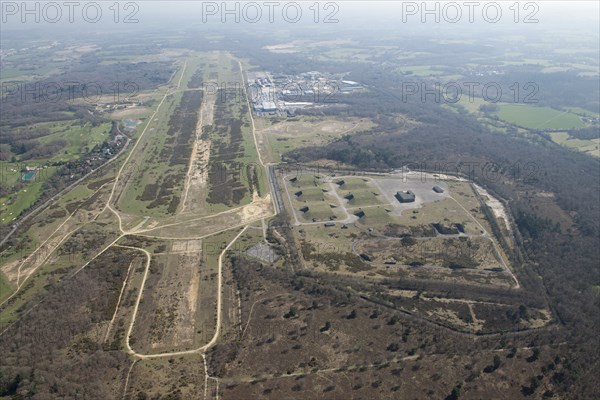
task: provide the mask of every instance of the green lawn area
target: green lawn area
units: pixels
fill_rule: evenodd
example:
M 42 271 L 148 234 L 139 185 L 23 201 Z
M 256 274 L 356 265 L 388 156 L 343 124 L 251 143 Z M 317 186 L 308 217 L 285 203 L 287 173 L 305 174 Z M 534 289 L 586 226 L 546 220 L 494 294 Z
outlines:
M 343 177 L 335 178 L 334 181 L 336 184 L 343 180 L 344 184 L 338 188 L 341 190 L 346 191 L 361 190 L 373 188 L 371 189 L 376 190 L 376 188 L 371 185 L 366 181 L 361 178 L 355 178 L 351 177 L 349 178 Z
M 304 205 L 306 205 L 309 207 L 309 211 L 300 215 L 307 221 L 311 221 L 314 219 L 318 221 L 328 221 L 330 218 L 335 216 L 339 219 L 344 217 L 343 213 L 337 208 L 331 208 L 328 203 L 321 203 L 323 204 L 315 203 L 308 203 Z
M 362 224 L 368 225 L 372 227 L 380 227 L 391 222 L 394 222 L 395 219 L 384 209 L 386 208 L 382 206 L 380 207 L 367 208 L 363 209 L 365 216 L 359 219 L 358 222 Z M 352 213 L 358 212 L 358 209 L 353 209 Z
M 290 194 L 297 198 L 299 202 L 309 201 L 307 202 L 321 201 L 325 201 L 325 195 L 321 188 L 314 187 L 304 187 L 299 189 L 297 188 L 290 188 Z M 298 197 L 294 194 L 300 191 L 302 191 L 302 195 Z
M 561 111 L 546 107 L 539 107 L 528 105 L 506 104 L 498 104 L 499 111 L 495 113 L 500 119 L 510 123 L 530 129 L 565 129 L 582 128 L 586 126 L 577 115 L 565 111 Z
M 340 194 L 345 198 L 351 194 L 355 197 L 348 201 L 346 207 L 351 208 L 360 207 L 364 207 L 382 204 L 382 203 L 386 203 L 386 199 L 380 195 L 375 195 L 376 192 L 369 190 L 361 190 L 357 191 L 352 191 L 341 193 Z

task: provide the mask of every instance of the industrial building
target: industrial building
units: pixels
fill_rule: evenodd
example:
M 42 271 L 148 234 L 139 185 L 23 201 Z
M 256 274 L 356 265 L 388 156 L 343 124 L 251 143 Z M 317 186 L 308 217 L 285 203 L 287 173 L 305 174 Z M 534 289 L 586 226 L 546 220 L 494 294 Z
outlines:
M 400 203 L 405 203 L 414 202 L 415 200 L 415 195 L 412 191 L 408 190 L 409 191 L 398 191 L 395 196 Z
M 324 98 L 335 95 L 347 95 L 356 91 L 364 90 L 363 86 L 357 82 L 343 79 L 342 74 L 333 74 L 314 71 L 292 75 L 277 74 L 273 76 L 270 72 L 250 73 L 248 77 L 248 93 L 254 110 L 259 116 L 263 113 L 270 114 L 287 115 L 292 118 L 298 109 L 312 106 Z
M 263 101 L 262 104 L 261 110 L 264 112 L 273 112 L 277 111 L 277 107 L 274 101 Z

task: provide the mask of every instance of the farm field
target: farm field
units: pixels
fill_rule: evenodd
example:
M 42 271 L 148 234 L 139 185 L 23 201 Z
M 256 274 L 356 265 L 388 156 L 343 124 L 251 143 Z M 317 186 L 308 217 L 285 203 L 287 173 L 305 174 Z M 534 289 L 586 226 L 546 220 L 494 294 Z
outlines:
M 539 107 L 526 105 L 506 104 L 499 104 L 499 110 L 496 114 L 499 118 L 507 122 L 529 129 L 534 129 L 539 130 L 550 129 L 555 130 L 581 128 L 586 126 L 577 115 L 568 112 L 556 110 L 548 107 Z
M 482 112 L 481 106 L 490 105 L 481 98 L 475 98 L 471 102 L 465 96 L 457 103 L 476 116 L 480 122 L 491 130 L 506 134 L 510 129 L 531 140 L 540 140 L 537 130 L 546 131 L 551 141 L 572 150 L 585 153 L 595 157 L 600 157 L 600 139 L 595 138 L 587 139 L 580 139 L 572 136 L 568 131 L 584 128 L 598 130 L 597 122 L 590 122 L 589 118 L 599 118 L 598 114 L 582 108 L 574 107 L 567 107 L 562 110 L 553 109 L 548 107 L 541 107 L 501 103 L 497 103 L 495 111 Z M 448 109 L 455 109 L 455 106 L 447 106 Z M 585 122 L 582 118 L 588 118 Z
M 568 132 L 551 132 L 550 135 L 553 141 L 558 144 L 569 148 L 589 154 L 595 157 L 600 157 L 600 139 L 594 139 L 584 140 L 571 137 Z

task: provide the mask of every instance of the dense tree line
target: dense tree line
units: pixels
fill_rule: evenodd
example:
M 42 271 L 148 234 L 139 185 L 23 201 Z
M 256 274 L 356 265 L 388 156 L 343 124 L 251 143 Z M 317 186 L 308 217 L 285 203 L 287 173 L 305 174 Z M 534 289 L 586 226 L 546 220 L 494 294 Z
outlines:
M 588 127 L 579 129 L 569 130 L 569 133 L 572 137 L 583 140 L 600 139 L 600 127 L 596 126 L 591 126 L 593 127 Z

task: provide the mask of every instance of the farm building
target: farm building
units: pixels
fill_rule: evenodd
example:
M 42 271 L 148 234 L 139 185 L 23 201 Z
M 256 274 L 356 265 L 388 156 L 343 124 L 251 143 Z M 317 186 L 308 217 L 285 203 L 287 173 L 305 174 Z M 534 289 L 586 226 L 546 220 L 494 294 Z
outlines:
M 415 194 L 411 191 L 409 190 L 405 192 L 401 191 L 398 191 L 395 196 L 400 203 L 405 203 L 414 202 L 415 200 Z

